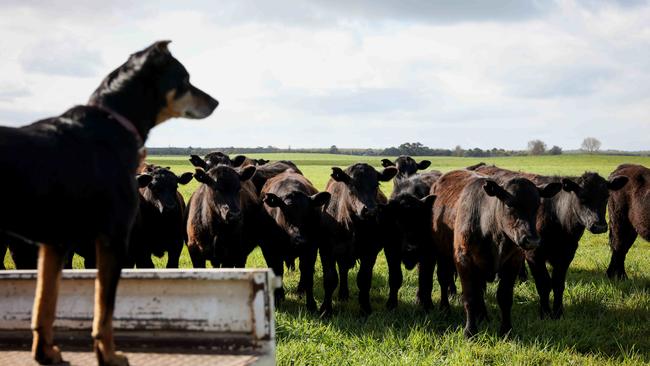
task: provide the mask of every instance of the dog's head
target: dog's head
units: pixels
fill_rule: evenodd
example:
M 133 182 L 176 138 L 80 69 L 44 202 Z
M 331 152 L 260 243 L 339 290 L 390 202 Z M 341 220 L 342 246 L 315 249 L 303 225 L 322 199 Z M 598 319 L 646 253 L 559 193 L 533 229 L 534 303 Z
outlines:
M 93 94 L 90 99 L 91 104 L 102 104 L 112 108 L 128 117 L 155 121 L 155 126 L 171 118 L 176 117 L 199 119 L 209 116 L 218 105 L 218 101 L 191 84 L 189 74 L 185 68 L 177 59 L 173 57 L 168 49 L 169 41 L 159 41 L 141 51 L 132 54 L 126 62 L 107 76 L 99 87 Z

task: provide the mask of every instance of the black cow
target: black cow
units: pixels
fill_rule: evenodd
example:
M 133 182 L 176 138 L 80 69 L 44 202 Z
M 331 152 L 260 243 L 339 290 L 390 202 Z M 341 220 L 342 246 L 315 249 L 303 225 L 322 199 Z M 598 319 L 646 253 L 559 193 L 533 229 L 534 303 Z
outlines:
M 127 358 L 115 352 L 111 322 L 120 272 L 119 258 L 124 254 L 138 205 L 137 185 L 134 176 L 141 161 L 143 144 L 153 127 L 173 117 L 206 118 L 217 106 L 217 101 L 190 84 L 188 71 L 168 51 L 166 42 L 158 42 L 132 55 L 126 62 L 108 75 L 90 98 L 88 105 L 73 107 L 60 116 L 42 120 L 20 128 L 0 127 L 0 168 L 5 179 L 0 180 L 0 191 L 12 193 L 5 196 L 0 214 L 0 228 L 45 244 L 40 246 L 37 289 L 33 314 L 33 355 L 40 364 L 61 363 L 61 351 L 54 345 L 53 328 L 59 279 L 65 252 L 74 244 L 96 246 L 98 262 L 93 329 L 94 346 L 99 365 L 128 365 Z
M 186 219 L 187 239 L 187 244 L 194 268 L 205 268 L 206 260 L 210 260 L 214 267 L 230 268 L 235 267 L 241 268 L 245 267 L 247 257 L 257 244 L 256 239 L 257 231 L 255 225 L 259 217 L 260 203 L 250 179 L 254 174 L 256 167 L 248 166 L 238 171 L 228 165 L 218 165 L 206 171 L 197 168 L 194 178 L 202 184 L 192 195 L 188 203 Z
M 439 265 L 446 269 L 439 278 L 441 290 L 441 302 L 448 301 L 444 292 L 451 278 L 449 263 L 452 257 L 461 280 L 466 317 L 465 336 L 470 337 L 477 332 L 477 321 L 488 318 L 484 298 L 486 282 L 493 282 L 498 274 L 499 280 L 497 298 L 502 315 L 500 333 L 505 334 L 512 328 L 511 315 L 515 277 L 519 272 L 524 258 L 522 250 L 536 249 L 540 240 L 535 224 L 541 197 L 551 197 L 559 192 L 562 184 L 552 183 L 539 188 L 525 178 L 512 178 L 501 185 L 473 172 L 461 170 L 445 173 L 434 185 L 432 190 L 437 196 L 433 210 L 434 242 L 438 249 Z M 430 291 L 430 284 L 420 290 Z
M 287 171 L 268 180 L 262 190 L 263 201 L 266 205 L 261 225 L 263 234 L 260 239 L 261 247 L 267 263 L 274 271 L 276 275 L 282 276 L 284 268 L 283 262 L 293 263 L 296 257 L 300 258 L 300 277 L 299 290 L 305 291 L 307 308 L 311 311 L 316 311 L 316 304 L 313 295 L 313 275 L 318 249 L 322 244 L 325 234 L 321 227 L 322 215 L 322 206 L 328 203 L 330 198 L 330 192 L 320 192 L 303 176 L 292 171 Z M 281 300 L 284 296 L 283 288 L 276 290 L 277 299 Z
M 395 159 L 394 163 L 387 159 L 382 159 L 382 166 L 386 168 L 391 166 L 397 168 L 398 172 L 395 178 L 396 182 L 397 181 L 407 178 L 417 173 L 417 171 L 427 169 L 432 163 L 428 160 L 423 160 L 417 163 L 412 157 L 403 155 Z
M 185 203 L 183 198 L 177 189 L 179 184 L 184 185 L 190 182 L 193 177 L 193 173 L 184 173 L 179 177 L 167 168 L 156 166 L 147 166 L 143 172 L 147 175 L 141 175 L 137 180 L 141 183 L 139 211 L 131 234 L 126 267 L 132 267 L 133 263 L 139 268 L 153 268 L 152 255 L 161 258 L 167 251 L 168 257 L 166 268 L 178 268 L 179 260 L 186 234 L 184 225 Z M 143 182 L 143 178 L 149 182 Z
M 366 163 L 357 163 L 343 170 L 337 167 L 334 168 L 325 190 L 332 195 L 329 204 L 325 207 L 323 221 L 324 228 L 329 232 L 329 244 L 323 246 L 320 252 L 324 271 L 325 297 L 321 310 L 326 315 L 331 313 L 332 294 L 337 285 L 336 264 L 338 264 L 340 279 L 339 299 L 345 300 L 349 297 L 348 280 L 348 272 L 359 259 L 360 266 L 357 278 L 361 311 L 368 315 L 371 311 L 369 295 L 373 269 L 377 255 L 385 244 L 385 239 L 380 234 L 377 215 L 379 205 L 388 202 L 379 189 L 379 183 L 393 178 L 397 173 L 396 167 L 387 167 L 380 173 Z
M 515 177 L 524 177 L 539 185 L 552 183 L 561 184 L 563 188 L 558 195 L 542 200 L 536 226 L 541 238 L 539 247 L 526 252 L 526 258 L 534 279 L 540 299 L 540 317 L 559 318 L 563 313 L 563 296 L 567 272 L 577 250 L 579 241 L 586 229 L 595 234 L 607 232 L 606 208 L 610 192 L 617 191 L 627 184 L 628 178 L 623 176 L 614 176 L 608 181 L 596 173 L 587 172 L 579 177 L 553 177 L 527 173 L 515 172 L 493 166 L 483 166 L 474 168 L 476 172 L 489 176 L 499 182 Z M 549 304 L 549 296 L 552 288 L 554 295 L 552 312 Z M 552 266 L 552 276 L 548 272 L 547 263 Z

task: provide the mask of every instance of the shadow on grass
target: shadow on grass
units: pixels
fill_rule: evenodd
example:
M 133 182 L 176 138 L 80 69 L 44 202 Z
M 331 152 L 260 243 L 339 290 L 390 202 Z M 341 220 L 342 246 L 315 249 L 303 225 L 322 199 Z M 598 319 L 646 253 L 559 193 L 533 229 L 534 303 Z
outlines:
M 542 349 L 546 347 L 560 351 L 571 350 L 586 355 L 599 355 L 610 358 L 620 359 L 635 355 L 645 362 L 650 362 L 650 311 L 646 299 L 636 302 L 623 302 L 630 297 L 644 298 L 650 290 L 650 280 L 646 277 L 636 277 L 626 281 L 611 281 L 599 271 L 593 270 L 572 269 L 573 273 L 569 276 L 565 296 L 565 316 L 560 320 L 540 319 L 537 294 L 534 289 L 524 294 L 516 290 L 512 315 L 514 328 L 508 340 L 527 347 Z M 451 299 L 451 313 L 445 315 L 436 308 L 426 313 L 413 300 L 414 286 L 410 285 L 400 290 L 400 301 L 397 309 L 388 311 L 385 307 L 387 296 L 387 275 L 376 272 L 373 277 L 373 289 L 370 294 L 373 312 L 370 316 L 361 316 L 357 300 L 356 273 L 351 271 L 349 278 L 350 298 L 347 302 L 334 301 L 335 314 L 328 320 L 306 311 L 303 298 L 291 293 L 294 288 L 288 288 L 289 297 L 278 308 L 278 312 L 287 317 L 299 317 L 298 321 L 310 323 L 315 326 L 332 327 L 347 335 L 360 338 L 384 339 L 387 335 L 405 339 L 414 331 L 424 331 L 432 337 L 438 337 L 450 332 L 462 332 L 464 316 L 459 295 Z M 479 330 L 498 341 L 500 314 L 492 286 L 486 298 L 490 320 L 479 325 Z M 594 295 L 598 288 L 604 288 L 603 284 L 609 284 L 620 292 L 618 301 L 624 303 L 608 302 L 607 296 L 612 289 Z M 320 274 L 315 275 L 315 295 L 318 303 L 323 297 Z M 279 341 L 299 337 L 289 332 L 278 331 Z M 436 286 L 433 294 L 435 304 L 440 299 Z

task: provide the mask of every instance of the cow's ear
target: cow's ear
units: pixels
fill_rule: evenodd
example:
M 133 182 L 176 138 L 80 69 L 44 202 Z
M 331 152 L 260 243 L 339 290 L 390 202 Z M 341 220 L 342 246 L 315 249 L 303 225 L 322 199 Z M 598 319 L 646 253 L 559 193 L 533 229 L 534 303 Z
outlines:
M 182 185 L 184 185 L 188 183 L 192 180 L 193 176 L 193 173 L 189 172 L 185 172 L 187 173 L 183 173 L 179 178 L 178 176 L 178 183 Z
M 147 174 L 140 174 L 136 176 L 136 180 L 139 188 L 144 188 L 146 187 L 152 182 L 153 178 L 151 175 Z
M 382 158 L 381 163 L 384 168 L 391 166 L 395 166 L 395 164 L 391 161 L 387 159 L 383 159 Z
M 341 169 L 342 168 L 336 167 L 332 167 L 332 174 L 330 175 L 334 180 L 338 182 L 349 183 L 351 180 L 350 176 Z
M 564 177 L 561 181 L 562 185 L 562 189 L 567 192 L 570 192 L 579 193 L 582 189 L 579 184 L 570 179 Z
M 214 180 L 202 169 L 196 169 L 195 174 L 194 172 L 194 177 L 197 181 L 201 183 L 210 185 L 214 183 Z
M 246 156 L 242 155 L 237 155 L 231 160 L 233 168 L 234 167 L 239 167 L 244 163 L 247 158 Z
M 498 184 L 492 180 L 488 179 L 484 182 L 483 188 L 488 196 L 495 197 L 502 201 L 505 205 L 512 206 L 512 198 L 511 194 L 504 189 Z
M 207 165 L 204 159 L 203 159 L 197 155 L 191 155 L 189 160 L 191 164 L 195 167 L 199 168 L 206 169 Z
M 242 169 L 239 174 L 240 180 L 241 181 L 246 181 L 252 178 L 256 171 L 256 170 L 255 166 L 249 165 Z
M 424 170 L 428 168 L 431 164 L 431 161 L 427 160 L 423 160 L 418 163 L 417 164 L 417 169 L 420 170 Z
M 563 188 L 563 184 L 558 183 L 556 182 L 552 182 L 554 183 L 549 183 L 545 185 L 539 186 L 537 187 L 539 191 L 540 197 L 545 198 L 550 198 L 554 196 L 560 192 Z
M 428 195 L 428 196 L 421 198 L 420 201 L 428 208 L 432 208 L 433 205 L 437 196 L 435 195 Z
M 314 207 L 318 207 L 323 206 L 329 203 L 331 196 L 332 195 L 328 192 L 320 192 L 310 196 L 311 202 Z
M 267 193 L 264 195 L 263 202 L 268 206 L 274 208 L 279 207 L 284 205 L 284 203 L 282 199 L 276 195 L 272 193 Z
M 258 159 L 258 165 L 264 165 L 270 162 L 270 160 L 262 159 Z
M 380 173 L 379 172 L 378 179 L 380 181 L 390 181 L 398 172 L 397 168 L 391 166 L 386 168 Z
M 628 182 L 628 177 L 624 176 L 614 176 L 608 181 L 607 186 L 609 190 L 616 191 L 624 187 Z

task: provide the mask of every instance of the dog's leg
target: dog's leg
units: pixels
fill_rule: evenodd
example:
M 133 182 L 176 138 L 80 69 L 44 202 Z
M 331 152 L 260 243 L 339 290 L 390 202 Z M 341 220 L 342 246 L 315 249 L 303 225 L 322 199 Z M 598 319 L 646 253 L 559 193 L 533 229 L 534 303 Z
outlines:
M 121 243 L 111 243 L 112 247 L 109 244 L 103 237 L 96 241 L 96 259 L 98 267 L 97 277 L 95 283 L 95 299 L 93 325 L 93 329 L 94 347 L 99 366 L 124 366 L 128 365 L 128 361 L 125 356 L 115 352 L 112 321 L 114 309 L 117 285 L 119 280 L 121 269 L 115 251 L 117 247 Z
M 56 306 L 63 260 L 63 255 L 54 247 L 46 245 L 41 245 L 39 250 L 38 263 L 38 271 L 35 300 L 32 315 L 33 342 L 32 349 L 32 354 L 35 360 L 41 364 L 54 364 L 62 362 L 62 357 L 59 348 L 53 344 L 53 325 L 55 318 Z

